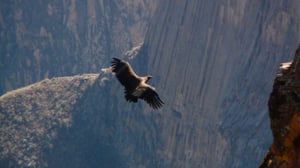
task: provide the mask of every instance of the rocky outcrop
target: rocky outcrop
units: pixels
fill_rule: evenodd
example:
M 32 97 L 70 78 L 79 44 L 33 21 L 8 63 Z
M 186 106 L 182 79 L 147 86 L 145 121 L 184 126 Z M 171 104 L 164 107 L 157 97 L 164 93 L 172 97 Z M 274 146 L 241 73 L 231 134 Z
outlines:
M 270 96 L 269 103 L 269 112 L 271 123 L 271 127 L 273 135 L 273 142 L 265 159 L 260 168 L 296 168 L 300 167 L 300 46 L 295 54 L 293 62 L 289 64 L 283 64 L 281 71 L 277 76 L 274 82 L 273 90 Z
M 160 118 L 159 112 L 149 113 L 150 108 L 145 108 L 141 111 L 142 103 L 132 104 L 128 104 L 123 97 L 123 90 L 116 79 L 112 79 L 111 73 L 107 70 L 97 74 L 88 74 L 75 76 L 47 79 L 40 82 L 8 93 L 0 97 L 0 117 L 1 121 L 0 140 L 0 148 L 1 154 L 0 165 L 6 167 L 70 167 L 74 168 L 87 167 L 110 167 L 114 168 L 137 167 L 161 167 L 159 162 L 160 158 L 156 151 L 161 148 L 163 143 L 159 137 L 161 125 L 155 124 Z
M 53 148 L 54 139 L 56 139 L 58 135 L 58 128 L 63 127 L 70 128 L 73 124 L 73 120 L 74 106 L 90 86 L 92 86 L 99 74 L 86 74 L 86 75 L 48 79 L 32 85 L 12 91 L 0 97 L 0 118 L 1 124 L 0 137 L 1 167 L 43 167 L 47 163 L 42 159 L 45 155 L 45 150 Z

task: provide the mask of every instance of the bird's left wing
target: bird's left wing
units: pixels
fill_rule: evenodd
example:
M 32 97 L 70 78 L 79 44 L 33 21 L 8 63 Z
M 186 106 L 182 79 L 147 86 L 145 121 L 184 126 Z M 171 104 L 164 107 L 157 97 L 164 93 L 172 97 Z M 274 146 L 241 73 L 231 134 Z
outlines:
M 126 90 L 131 90 L 136 88 L 140 82 L 140 79 L 136 74 L 128 62 L 126 62 L 117 58 L 113 58 L 111 68 L 112 66 L 112 70 L 116 75 L 116 76 L 120 83 L 124 86 Z

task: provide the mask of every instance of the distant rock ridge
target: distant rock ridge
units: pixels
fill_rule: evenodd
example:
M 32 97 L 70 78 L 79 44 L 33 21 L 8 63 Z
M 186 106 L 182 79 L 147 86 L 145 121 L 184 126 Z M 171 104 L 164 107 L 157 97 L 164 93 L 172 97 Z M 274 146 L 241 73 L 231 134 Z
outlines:
M 271 127 L 273 135 L 273 142 L 260 168 L 300 168 L 300 45 L 295 54 L 294 60 L 291 64 L 289 63 L 282 64 L 281 71 L 277 76 L 274 82 L 273 89 L 269 99 L 269 112 L 271 123 Z
M 0 94 L 40 81 L 43 79 L 58 76 L 68 76 L 83 73 L 97 73 L 99 67 L 106 66 L 105 60 L 117 55 L 143 41 L 147 30 L 148 24 L 152 16 L 156 9 L 157 4 L 157 0 L 127 0 L 115 1 L 91 0 L 87 1 L 65 0 L 45 0 L 41 2 L 19 1 L 13 1 L 5 0 L 0 2 L 0 67 Z
M 89 87 L 93 85 L 99 74 L 85 74 L 75 76 L 46 79 L 40 82 L 15 90 L 8 92 L 0 97 L 0 119 L 1 123 L 0 136 L 0 154 L 1 158 L 12 158 L 8 162 L 13 165 L 18 165 L 18 167 L 43 167 L 42 157 L 44 157 L 44 150 L 47 149 L 53 148 L 53 141 L 57 136 L 59 127 L 70 127 L 73 123 L 72 115 L 74 106 L 78 100 L 85 92 Z
M 8 92 L 0 97 L 0 165 L 7 168 L 22 167 L 70 167 L 75 168 L 92 167 L 126 168 L 146 166 L 147 167 L 159 167 L 157 151 L 161 148 L 162 144 L 161 140 L 158 135 L 161 127 L 154 122 L 161 117 L 158 112 L 148 113 L 151 109 L 147 106 L 141 110 L 144 102 L 132 103 L 128 103 L 124 98 L 123 90 L 108 68 L 103 68 L 99 74 L 87 74 L 65 77 L 60 77 L 49 79 L 15 90 Z

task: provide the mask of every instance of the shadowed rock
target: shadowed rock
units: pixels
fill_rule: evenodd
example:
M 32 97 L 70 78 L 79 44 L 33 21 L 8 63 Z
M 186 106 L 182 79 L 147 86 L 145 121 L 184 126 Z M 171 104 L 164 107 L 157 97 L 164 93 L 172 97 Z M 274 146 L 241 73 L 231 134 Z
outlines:
M 273 135 L 273 142 L 266 156 L 264 161 L 259 168 L 300 168 L 300 46 L 296 52 L 292 63 L 288 65 L 279 73 L 275 79 L 272 92 L 269 99 L 269 112 L 271 123 L 271 127 Z

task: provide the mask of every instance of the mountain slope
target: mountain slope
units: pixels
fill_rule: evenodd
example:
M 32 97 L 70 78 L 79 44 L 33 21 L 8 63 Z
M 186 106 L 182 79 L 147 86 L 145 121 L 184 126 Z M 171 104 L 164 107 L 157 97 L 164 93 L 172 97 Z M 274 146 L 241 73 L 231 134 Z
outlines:
M 117 1 L 90 0 L 86 1 L 66 0 L 22 1 L 16 1 L 4 0 L 0 2 L 0 38 L 0 94 L 48 78 L 59 76 L 66 76 L 75 75 L 79 73 L 98 73 L 100 68 L 107 65 L 106 60 L 121 55 L 126 50 L 142 42 L 143 42 L 149 22 L 156 8 L 156 1 L 149 0 Z
M 101 72 L 100 74 L 87 74 L 75 76 L 47 79 L 20 89 L 9 92 L 0 97 L 0 118 L 1 122 L 0 137 L 0 147 L 1 155 L 0 164 L 6 167 L 88 167 L 110 167 L 114 168 L 131 167 L 160 167 L 159 162 L 160 158 L 156 151 L 163 145 L 159 138 L 160 126 L 152 124 L 161 117 L 159 113 L 149 113 L 150 108 L 146 108 L 148 112 L 141 112 L 142 103 L 130 104 L 125 101 L 122 88 L 117 80 L 109 73 L 105 73 Z
M 89 87 L 93 85 L 99 74 L 86 74 L 86 75 L 48 79 L 32 85 L 12 91 L 0 97 L 0 118 L 1 122 L 0 139 L 0 146 L 2 166 L 6 165 L 8 168 L 8 165 L 20 167 L 43 167 L 45 163 L 42 158 L 45 156 L 45 150 L 53 148 L 53 141 L 58 137 L 58 131 L 60 127 L 71 127 L 73 124 L 73 114 L 76 109 L 74 109 L 75 104 L 83 95 Z

